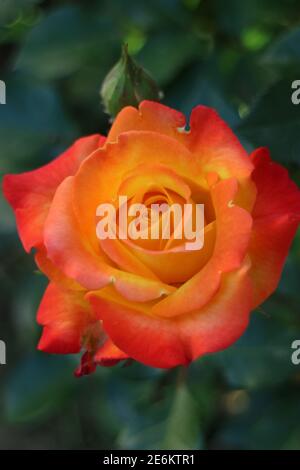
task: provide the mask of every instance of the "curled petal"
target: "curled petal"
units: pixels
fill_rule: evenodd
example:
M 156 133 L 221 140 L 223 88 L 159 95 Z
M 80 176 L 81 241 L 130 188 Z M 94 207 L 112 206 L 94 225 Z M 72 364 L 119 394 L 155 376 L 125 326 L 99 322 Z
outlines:
M 93 373 L 96 369 L 97 365 L 106 367 L 110 367 L 115 365 L 124 360 L 129 359 L 127 355 L 121 351 L 114 345 L 110 339 L 107 339 L 102 346 L 101 345 L 95 354 L 93 351 L 86 351 L 83 355 L 81 359 L 80 364 L 77 368 L 74 373 L 75 377 L 81 377 Z
M 111 340 L 112 339 L 107 339 L 103 345 L 96 352 L 94 357 L 94 361 L 98 364 L 102 366 L 112 366 L 117 364 L 123 360 L 129 359 L 129 356 L 120 350 Z
M 153 250 L 147 250 L 126 241 L 122 242 L 130 247 L 130 252 L 132 253 L 162 281 L 168 284 L 185 282 L 200 271 L 209 260 L 213 252 L 216 234 L 216 225 L 214 221 L 204 228 L 204 246 L 196 250 L 187 250 L 185 245 L 161 251 Z
M 235 135 L 214 109 L 201 105 L 194 108 L 191 114 L 190 121 L 190 130 L 185 132 L 184 128 L 186 123 L 184 115 L 161 104 L 148 101 L 144 101 L 140 105 L 138 110 L 132 107 L 125 108 L 120 112 L 115 121 L 108 136 L 108 142 L 114 142 L 118 140 L 120 134 L 131 131 L 149 131 L 165 135 L 171 137 L 186 146 L 190 152 L 194 154 L 196 158 L 202 161 L 202 166 L 205 171 L 216 171 L 223 178 L 234 176 L 238 178 L 248 177 L 253 169 L 253 166 L 246 152 Z
M 103 250 L 111 260 L 112 260 L 117 264 L 119 268 L 123 269 L 129 272 L 137 274 L 148 279 L 153 279 L 159 281 L 159 278 L 131 251 L 118 239 L 112 239 L 108 238 L 99 242 Z
M 147 302 L 161 298 L 167 296 L 176 291 L 176 288 L 170 285 L 157 281 L 149 279 L 144 278 L 133 274 L 115 270 L 115 276 L 113 279 L 113 283 L 117 291 L 126 299 L 132 301 L 143 302 Z
M 174 138 L 177 138 L 178 132 L 178 128 L 183 128 L 185 125 L 185 116 L 181 113 L 157 102 L 152 102 L 148 100 L 141 102 L 138 109 L 129 106 L 122 109 L 116 118 L 108 135 L 108 142 L 115 142 L 121 133 L 132 131 L 149 131 L 167 135 Z

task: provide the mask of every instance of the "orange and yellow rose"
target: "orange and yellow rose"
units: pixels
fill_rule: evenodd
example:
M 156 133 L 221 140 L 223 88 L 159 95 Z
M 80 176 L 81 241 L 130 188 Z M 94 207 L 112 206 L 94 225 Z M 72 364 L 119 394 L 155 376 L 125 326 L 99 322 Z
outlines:
M 112 365 L 123 359 L 131 358 L 151 366 L 165 368 L 187 364 L 200 356 L 226 348 L 241 336 L 248 324 L 250 312 L 267 298 L 277 286 L 288 251 L 300 220 L 300 191 L 290 179 L 285 169 L 271 160 L 267 149 L 261 148 L 248 155 L 236 137 L 214 110 L 199 105 L 192 112 L 188 131 L 185 119 L 181 113 L 154 102 L 144 101 L 138 109 L 126 107 L 117 116 L 107 138 L 97 135 L 80 139 L 62 155 L 41 169 L 18 175 L 7 175 L 4 180 L 4 193 L 15 212 L 19 234 L 25 248 L 28 252 L 34 247 L 37 266 L 50 280 L 36 317 L 44 329 L 38 347 L 45 352 L 64 354 L 85 352 L 76 375 L 88 374 L 98 365 Z M 131 241 L 118 239 L 99 240 L 96 235 L 96 209 L 101 202 L 114 201 L 121 194 L 140 202 L 164 199 L 204 204 L 205 217 L 204 244 L 202 249 L 191 251 L 176 241 L 165 244 L 148 240 Z

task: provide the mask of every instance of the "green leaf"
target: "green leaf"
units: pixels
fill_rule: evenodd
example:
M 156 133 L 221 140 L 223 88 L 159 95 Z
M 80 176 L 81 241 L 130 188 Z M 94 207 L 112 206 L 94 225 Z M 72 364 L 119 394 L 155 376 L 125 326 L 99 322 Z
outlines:
M 216 80 L 216 71 L 213 66 L 211 71 L 210 64 L 208 66 L 198 65 L 193 66 L 186 70 L 185 74 L 176 81 L 169 91 L 166 97 L 166 104 L 180 110 L 187 116 L 195 106 L 202 104 L 216 109 L 221 116 L 229 125 L 234 126 L 240 121 L 237 113 L 228 101 L 220 85 Z
M 278 292 L 284 295 L 291 300 L 294 299 L 295 303 L 299 298 L 299 289 L 300 269 L 300 265 L 299 260 L 291 256 L 289 256 L 285 265 L 282 277 L 280 283 L 278 287 Z M 300 252 L 299 247 L 299 241 L 298 244 L 298 252 Z
M 29 169 L 28 161 L 25 166 L 23 161 L 32 160 L 39 152 L 45 161 L 39 163 L 46 163 L 47 155 L 49 155 L 49 147 L 60 141 L 64 144 L 72 141 L 76 134 L 76 128 L 68 118 L 62 106 L 60 98 L 54 89 L 50 86 L 33 81 L 30 77 L 15 73 L 8 76 L 6 80 L 7 86 L 7 104 L 0 106 L 0 117 L 1 169 L 6 172 L 14 170 L 23 164 L 24 169 Z M 45 152 L 41 151 L 45 148 Z
M 286 386 L 278 389 L 268 390 L 253 392 L 248 395 L 248 405 L 245 411 L 237 415 L 229 416 L 223 422 L 223 426 L 218 432 L 214 444 L 215 448 L 262 450 L 280 450 L 286 448 L 295 449 L 299 449 L 299 441 L 295 441 L 298 434 L 300 414 L 298 405 L 299 399 L 299 394 L 298 389 Z
M 218 30 L 234 36 L 239 36 L 244 29 L 248 28 L 252 25 L 255 24 L 263 8 L 264 0 L 245 0 L 242 2 L 235 0 L 215 0 L 212 5 L 217 23 Z M 225 11 L 231 13 L 226 15 Z
M 118 367 L 110 371 L 110 376 L 107 384 L 106 395 L 106 405 L 111 418 L 117 422 L 119 431 L 117 439 L 117 447 L 124 449 L 144 449 L 157 448 L 163 431 L 162 424 L 166 415 L 167 403 L 163 400 L 153 403 L 153 393 L 157 386 L 158 378 L 162 375 L 162 371 L 149 368 L 135 363 L 131 366 L 123 368 Z
M 23 360 L 15 367 L 6 383 L 4 391 L 4 401 L 6 418 L 11 422 L 27 422 L 39 419 L 50 414 L 61 406 L 63 400 L 69 395 L 70 387 L 74 381 L 74 376 L 70 373 L 71 367 L 70 363 L 66 358 L 62 357 L 58 358 L 40 353 L 36 354 Z
M 94 15 L 92 9 L 85 10 L 76 6 L 70 6 L 57 9 L 47 15 L 30 31 L 25 40 L 16 61 L 17 68 L 28 72 L 37 77 L 44 79 L 54 79 L 64 77 L 78 70 L 90 61 L 95 64 L 95 57 L 101 59 L 102 64 L 111 62 L 110 56 L 118 39 L 118 33 L 114 29 L 110 19 L 100 15 Z
M 162 442 L 161 447 L 163 449 L 177 450 L 182 449 L 199 449 L 201 444 L 200 439 L 200 425 L 197 410 L 197 406 L 192 396 L 187 387 L 184 383 L 180 383 L 175 390 L 175 395 L 173 403 L 171 407 L 170 413 L 167 419 L 165 435 Z
M 180 30 L 178 31 L 174 29 L 161 32 L 157 32 L 151 36 L 144 47 L 138 55 L 139 62 L 148 70 L 162 87 L 171 80 L 184 68 L 196 60 L 207 56 L 212 47 L 212 37 L 206 34 L 201 34 L 197 35 L 190 32 Z
M 291 361 L 291 345 L 293 341 L 297 336 L 297 329 L 290 325 L 283 323 L 280 317 L 281 313 L 283 307 L 277 306 L 279 313 L 275 312 L 275 305 L 265 304 L 260 311 L 252 314 L 250 325 L 244 335 L 232 346 L 216 355 L 216 359 L 219 363 L 222 371 L 229 385 L 237 388 L 256 389 L 264 387 L 277 385 L 283 382 L 291 376 L 295 371 L 295 367 Z M 288 312 L 285 308 L 284 314 L 287 321 L 289 316 Z
M 114 369 L 108 382 L 107 397 L 107 404 L 110 410 L 111 417 L 119 423 L 119 434 L 117 440 L 118 447 L 125 449 L 183 449 L 199 448 L 202 444 L 201 439 L 199 411 L 198 406 L 191 392 L 182 381 L 176 385 L 177 370 L 166 372 L 156 369 L 149 368 L 136 364 L 129 367 Z M 200 404 L 208 403 L 203 396 Z
M 5 25 L 14 21 L 18 17 L 22 17 L 22 14 L 31 7 L 39 2 L 39 0 L 1 0 L 0 5 L 0 26 Z
M 269 148 L 274 159 L 284 164 L 295 163 L 299 165 L 300 145 L 299 135 L 300 123 L 300 105 L 293 104 L 291 99 L 293 90 L 291 89 L 292 82 L 288 80 L 280 80 L 259 97 L 247 116 L 237 128 L 238 133 L 250 142 L 254 147 L 265 146 Z
M 300 60 L 300 28 L 298 28 L 288 32 L 277 39 L 268 49 L 263 56 L 262 60 L 263 64 L 268 65 L 283 67 L 293 68 L 299 66 Z

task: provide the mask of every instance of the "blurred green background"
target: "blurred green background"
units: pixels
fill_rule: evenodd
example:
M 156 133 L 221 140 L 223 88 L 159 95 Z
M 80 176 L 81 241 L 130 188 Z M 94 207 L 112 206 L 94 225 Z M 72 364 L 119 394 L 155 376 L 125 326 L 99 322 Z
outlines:
M 78 1 L 0 0 L 0 78 L 7 83 L 7 105 L 0 105 L 0 173 L 25 171 L 38 167 L 53 158 L 78 136 L 107 131 L 110 122 L 100 106 L 99 91 L 102 80 L 119 57 L 122 42 L 128 42 L 130 51 L 158 82 L 164 91 L 164 102 L 188 114 L 194 105 L 201 103 L 214 107 L 235 130 L 249 150 L 260 145 L 269 146 L 275 159 L 287 167 L 298 182 L 300 170 L 300 107 L 291 103 L 291 82 L 300 78 L 300 9 L 298 0 L 100 0 Z M 47 281 L 35 269 L 32 259 L 24 253 L 17 236 L 12 212 L 1 198 L 0 241 L 0 338 L 7 343 L 7 366 L 0 366 L 0 448 L 67 449 L 113 448 L 118 449 L 180 448 L 231 449 L 300 449 L 300 367 L 291 363 L 291 341 L 300 338 L 299 291 L 300 269 L 300 237 L 295 240 L 278 291 L 252 317 L 248 331 L 236 344 L 226 351 L 197 360 L 185 373 L 178 370 L 162 371 L 135 364 L 127 367 L 99 368 L 93 376 L 76 379 L 71 374 L 79 358 L 47 356 L 35 350 L 40 332 L 34 317 Z

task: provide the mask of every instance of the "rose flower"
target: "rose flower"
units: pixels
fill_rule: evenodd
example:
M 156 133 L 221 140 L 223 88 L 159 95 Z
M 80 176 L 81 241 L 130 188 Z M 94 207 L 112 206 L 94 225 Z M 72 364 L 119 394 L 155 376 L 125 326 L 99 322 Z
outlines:
M 188 364 L 200 356 L 227 348 L 242 335 L 248 325 L 250 313 L 276 289 L 288 251 L 300 220 L 300 191 L 282 166 L 271 161 L 268 150 L 260 147 L 249 156 L 236 137 L 214 110 L 200 105 L 192 111 L 188 131 L 183 114 L 155 102 L 144 101 L 138 109 L 126 107 L 117 116 L 107 137 L 96 135 L 80 139 L 58 158 L 39 169 L 18 175 L 7 175 L 4 179 L 4 193 L 15 212 L 19 235 L 27 253 L 34 247 L 37 266 L 50 279 L 36 318 L 43 329 L 38 348 L 48 353 L 65 354 L 84 352 L 81 363 L 76 372 L 77 376 L 91 372 L 99 365 L 110 365 L 129 358 L 154 367 L 167 368 Z M 114 204 L 120 195 L 147 206 L 152 202 L 204 205 L 203 247 L 191 250 L 184 240 L 114 238 L 99 239 L 96 234 L 98 205 L 102 203 Z

